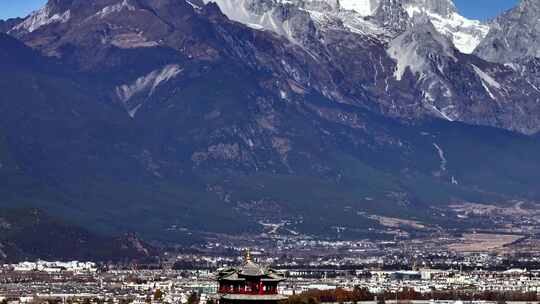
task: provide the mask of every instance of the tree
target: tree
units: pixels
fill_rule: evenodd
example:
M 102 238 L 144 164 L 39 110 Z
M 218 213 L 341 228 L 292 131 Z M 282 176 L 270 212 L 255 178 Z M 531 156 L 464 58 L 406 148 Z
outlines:
M 161 301 L 163 297 L 163 293 L 159 288 L 155 290 L 154 293 L 153 297 L 155 301 Z
M 189 295 L 189 296 L 187 300 L 187 304 L 197 304 L 199 303 L 199 299 L 197 293 L 193 292 Z

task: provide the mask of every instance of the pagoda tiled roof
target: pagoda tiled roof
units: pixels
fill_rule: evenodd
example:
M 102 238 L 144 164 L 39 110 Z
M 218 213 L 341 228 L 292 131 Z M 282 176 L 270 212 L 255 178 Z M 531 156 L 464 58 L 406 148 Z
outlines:
M 238 273 L 235 272 L 224 276 L 220 278 L 219 279 L 219 280 L 234 281 L 245 281 L 245 279 L 238 276 Z
M 262 280 L 269 281 L 280 281 L 284 280 L 283 275 L 279 272 L 273 269 L 261 267 L 261 266 L 250 260 L 247 260 L 241 267 L 237 268 L 229 268 L 221 270 L 217 274 L 217 279 L 221 281 L 243 281 L 247 277 L 257 277 Z
M 261 267 L 253 262 L 249 260 L 244 263 L 244 264 L 240 269 L 239 274 L 243 276 L 258 277 L 264 276 L 266 275 L 266 271 Z

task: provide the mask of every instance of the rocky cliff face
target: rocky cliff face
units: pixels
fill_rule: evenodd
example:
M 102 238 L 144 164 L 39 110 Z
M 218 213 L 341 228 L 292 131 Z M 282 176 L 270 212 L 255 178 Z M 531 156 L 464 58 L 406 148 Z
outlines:
M 411 24 L 410 17 L 405 10 L 402 1 L 398 0 L 382 0 L 379 4 L 376 10 L 374 11 L 373 16 L 376 21 L 376 23 L 394 35 L 399 34 L 405 31 Z
M 462 53 L 471 54 L 474 50 L 487 34 L 489 27 L 479 21 L 466 19 L 458 13 L 454 3 L 450 0 L 435 0 L 431 1 L 414 0 L 405 2 L 404 6 L 412 19 L 416 15 L 425 15 L 433 24 L 439 33 L 444 35 L 453 41 L 455 47 Z
M 475 21 L 467 20 L 459 15 L 452 1 L 403 1 L 389 0 L 367 3 L 366 7 L 375 7 L 368 17 L 337 2 L 282 2 L 270 1 L 253 3 L 242 0 L 221 0 L 217 3 L 228 17 L 252 27 L 273 32 L 298 46 L 319 63 L 316 67 L 307 66 L 302 69 L 312 76 L 302 75 L 300 82 L 303 86 L 315 88 L 324 95 L 340 101 L 376 109 L 387 115 L 409 118 L 414 118 L 431 115 L 445 119 L 483 125 L 496 126 L 530 134 L 538 131 L 534 117 L 528 117 L 520 122 L 510 119 L 525 108 L 534 107 L 539 92 L 521 77 L 510 69 L 501 65 L 497 70 L 504 71 L 495 76 L 479 71 L 477 58 L 462 53 L 470 53 L 487 33 L 487 27 Z M 356 56 L 355 60 L 364 60 L 363 67 L 339 65 L 348 61 L 342 50 L 333 50 L 332 42 L 347 41 L 347 48 L 358 54 L 370 54 L 365 57 Z M 508 101 L 508 97 L 497 97 L 497 91 L 516 91 L 515 86 L 528 92 L 520 95 L 525 98 L 506 103 L 503 108 L 496 102 L 485 101 L 504 99 Z M 359 77 L 350 83 L 336 80 L 337 75 L 347 78 Z M 445 50 L 441 53 L 431 52 L 423 53 L 421 49 Z M 401 34 L 410 35 L 407 45 L 401 45 L 404 40 Z M 502 82 L 508 82 L 512 87 L 503 88 Z M 346 37 L 356 37 L 357 42 L 352 42 Z M 371 80 L 361 75 L 376 75 Z M 431 27 L 427 31 L 424 25 L 429 23 Z M 409 72 L 412 77 L 402 77 Z M 371 63 L 376 65 L 364 70 Z M 362 88 L 354 87 L 361 82 Z M 505 75 L 505 80 L 496 78 Z M 490 85 L 485 85 L 488 76 Z
M 494 19 L 491 23 L 489 33 L 475 51 L 475 54 L 484 59 L 492 62 L 505 63 L 528 57 L 540 57 L 540 43 L 538 34 L 540 33 L 540 2 L 532 0 L 522 0 L 517 7 Z

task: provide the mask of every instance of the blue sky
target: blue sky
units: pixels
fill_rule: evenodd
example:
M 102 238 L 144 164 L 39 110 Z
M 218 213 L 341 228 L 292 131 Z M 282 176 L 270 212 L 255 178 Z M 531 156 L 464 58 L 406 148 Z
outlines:
M 504 11 L 509 9 L 515 6 L 518 2 L 518 0 L 453 0 L 460 11 L 460 13 L 466 17 L 470 18 L 475 19 L 487 20 L 499 14 Z
M 518 0 L 454 0 L 460 11 L 463 15 L 469 18 L 486 20 L 498 14 L 503 11 L 512 7 L 516 4 Z M 0 0 L 0 19 L 4 19 L 19 16 L 24 16 L 43 5 L 47 0 Z

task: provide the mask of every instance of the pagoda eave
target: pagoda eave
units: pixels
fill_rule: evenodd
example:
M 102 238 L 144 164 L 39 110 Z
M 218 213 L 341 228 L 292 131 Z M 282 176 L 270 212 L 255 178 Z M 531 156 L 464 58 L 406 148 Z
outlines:
M 238 294 L 227 294 L 220 297 L 225 300 L 240 301 L 280 301 L 285 300 L 288 298 L 285 296 L 277 294 L 273 295 L 258 295 Z

